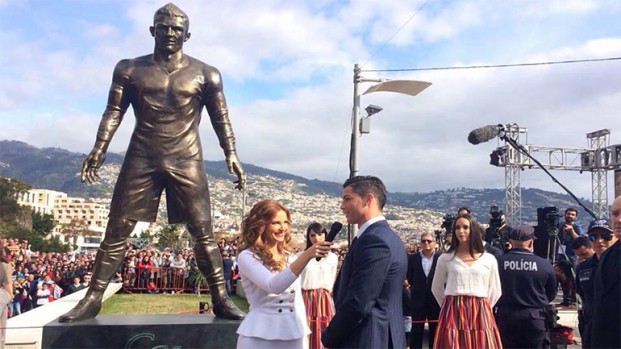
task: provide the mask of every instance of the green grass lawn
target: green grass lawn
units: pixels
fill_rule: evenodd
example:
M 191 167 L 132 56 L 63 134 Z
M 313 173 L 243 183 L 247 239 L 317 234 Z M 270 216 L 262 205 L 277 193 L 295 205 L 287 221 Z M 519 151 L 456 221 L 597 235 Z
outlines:
M 204 294 L 199 295 L 195 294 L 115 294 L 104 302 L 100 314 L 171 314 L 198 313 L 199 307 L 199 302 L 208 302 L 211 306 L 211 296 Z M 246 299 L 233 294 L 231 298 L 238 306 L 242 310 L 248 312 L 248 305 Z

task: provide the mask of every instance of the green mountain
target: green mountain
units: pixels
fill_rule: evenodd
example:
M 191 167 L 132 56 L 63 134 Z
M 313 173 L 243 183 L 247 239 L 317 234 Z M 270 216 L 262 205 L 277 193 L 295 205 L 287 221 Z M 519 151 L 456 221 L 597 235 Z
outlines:
M 117 169 L 109 171 L 108 178 L 95 185 L 86 185 L 79 180 L 79 173 L 86 154 L 71 152 L 58 148 L 38 148 L 19 141 L 1 140 L 0 145 L 0 175 L 11 178 L 17 178 L 30 184 L 37 188 L 43 188 L 65 192 L 71 196 L 82 197 L 110 197 L 118 170 L 123 160 L 123 154 L 107 153 L 106 165 Z M 455 188 L 425 193 L 412 193 L 390 192 L 388 204 L 455 214 L 458 208 L 462 206 L 469 207 L 481 222 L 488 222 L 490 206 L 495 205 L 504 210 L 504 188 L 475 189 L 469 188 Z M 580 207 L 569 195 L 540 190 L 535 188 L 522 188 L 522 212 L 523 222 L 537 222 L 537 208 L 555 206 L 562 212 L 566 207 Z M 284 180 L 292 180 L 300 184 L 299 188 L 308 195 L 323 194 L 339 196 L 341 191 L 341 184 L 337 183 L 306 178 L 245 163 L 244 168 L 247 174 L 269 176 Z M 209 176 L 230 180 L 234 179 L 228 172 L 224 161 L 205 161 L 204 166 Z M 580 208 L 579 219 L 585 227 L 590 220 L 589 215 Z M 584 199 L 580 199 L 587 207 L 591 207 L 591 201 Z M 102 167 L 101 176 L 107 175 Z

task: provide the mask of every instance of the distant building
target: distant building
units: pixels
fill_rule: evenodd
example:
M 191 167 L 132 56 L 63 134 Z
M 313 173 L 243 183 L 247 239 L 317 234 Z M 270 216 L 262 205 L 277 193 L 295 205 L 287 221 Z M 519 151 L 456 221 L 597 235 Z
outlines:
M 44 189 L 32 189 L 28 191 L 18 194 L 17 201 L 19 205 L 31 207 L 33 211 L 42 214 L 53 214 L 53 210 L 57 199 L 67 199 L 67 193 Z

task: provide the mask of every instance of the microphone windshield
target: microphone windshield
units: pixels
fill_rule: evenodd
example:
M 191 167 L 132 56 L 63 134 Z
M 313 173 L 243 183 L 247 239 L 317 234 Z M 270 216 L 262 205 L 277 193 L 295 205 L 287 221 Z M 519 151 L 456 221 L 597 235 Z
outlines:
M 468 141 L 474 145 L 492 140 L 494 138 L 500 134 L 501 128 L 498 126 L 492 125 L 487 126 L 472 130 L 468 136 Z

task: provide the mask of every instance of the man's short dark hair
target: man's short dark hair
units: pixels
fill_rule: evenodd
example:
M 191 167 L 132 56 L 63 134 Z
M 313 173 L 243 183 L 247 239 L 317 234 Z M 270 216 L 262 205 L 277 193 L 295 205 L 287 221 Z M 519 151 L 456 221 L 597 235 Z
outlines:
M 374 176 L 357 176 L 347 179 L 343 185 L 343 188 L 350 186 L 355 193 L 361 196 L 371 193 L 377 198 L 380 209 L 383 209 L 386 203 L 387 192 L 384 183 L 378 178 Z
M 571 248 L 574 250 L 578 250 L 579 249 L 583 246 L 587 248 L 592 248 L 592 245 L 590 240 L 585 236 L 579 236 L 579 237 L 573 240 L 571 244 Z
M 471 210 L 467 207 L 463 206 L 465 207 L 462 207 L 458 208 L 457 212 L 459 213 L 460 211 L 464 210 L 467 212 L 465 213 L 471 214 Z
M 568 207 L 564 212 L 566 215 L 568 212 L 572 212 L 572 211 L 576 213 L 576 217 L 578 214 L 578 210 L 576 208 L 572 207 Z

